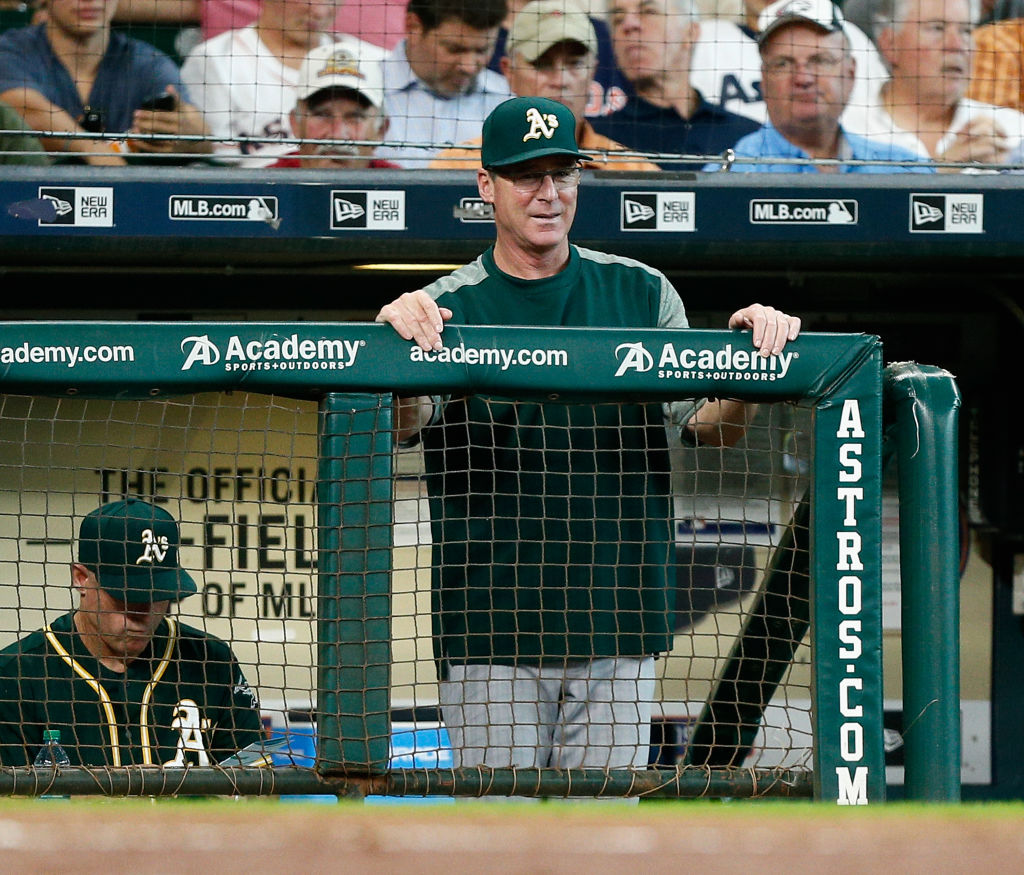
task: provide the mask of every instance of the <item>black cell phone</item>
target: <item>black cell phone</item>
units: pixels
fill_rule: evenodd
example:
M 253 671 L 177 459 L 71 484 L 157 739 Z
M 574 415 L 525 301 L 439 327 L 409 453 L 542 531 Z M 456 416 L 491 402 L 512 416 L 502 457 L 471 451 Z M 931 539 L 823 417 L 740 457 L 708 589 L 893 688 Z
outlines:
M 162 94 L 149 98 L 141 104 L 140 109 L 158 111 L 170 111 L 176 109 L 176 98 L 173 94 L 167 93 Z
M 89 106 L 86 106 L 79 122 L 83 130 L 94 133 L 103 133 L 105 129 L 105 124 L 104 113 L 102 109 L 96 109 Z

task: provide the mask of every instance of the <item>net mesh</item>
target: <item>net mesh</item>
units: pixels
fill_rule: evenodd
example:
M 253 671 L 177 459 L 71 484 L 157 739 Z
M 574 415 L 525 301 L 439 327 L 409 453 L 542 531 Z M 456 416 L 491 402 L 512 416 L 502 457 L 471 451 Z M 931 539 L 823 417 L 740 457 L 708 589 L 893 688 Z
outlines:
M 582 123 L 578 137 L 598 169 L 639 171 L 721 169 L 834 170 L 837 163 L 898 173 L 934 161 L 951 170 L 1021 169 L 1023 129 L 1019 28 L 1008 9 L 987 16 L 970 0 L 941 4 L 920 0 L 803 4 L 827 25 L 844 11 L 847 44 L 838 43 L 810 53 L 774 47 L 765 70 L 756 40 L 763 0 L 657 0 L 566 0 L 557 11 L 566 21 L 562 35 L 553 24 L 527 29 L 506 53 L 519 14 L 529 3 L 413 2 L 425 26 L 407 26 L 406 3 L 391 0 L 333 3 L 281 0 L 260 4 L 246 0 L 205 0 L 201 3 L 124 2 L 102 32 L 138 41 L 116 58 L 116 76 L 83 97 L 45 62 L 45 51 L 29 31 L 43 22 L 75 27 L 73 4 L 60 0 L 44 9 L 21 1 L 0 4 L 0 95 L 11 107 L 0 120 L 0 157 L 7 162 L 169 163 L 251 167 L 338 167 L 382 166 L 476 168 L 483 117 L 510 94 L 549 96 L 566 103 Z M 797 130 L 786 121 L 804 92 L 817 94 L 821 118 L 875 144 L 822 151 L 805 141 L 786 151 L 768 140 L 733 148 L 771 117 L 776 130 Z M 300 65 L 309 50 L 335 44 L 347 60 L 313 74 L 348 76 L 347 87 L 362 84 L 370 96 L 344 106 L 310 108 L 296 101 L 312 95 Z M 133 114 L 169 89 L 188 99 L 141 121 Z M 565 13 L 588 17 L 589 25 L 573 25 Z
M 229 646 L 259 703 L 256 736 L 221 707 L 211 727 L 200 712 L 193 727 L 181 708 L 186 681 L 225 692 L 239 708 L 238 678 L 227 678 L 211 655 L 172 657 L 165 684 L 133 686 L 122 675 L 95 667 L 95 685 L 78 688 L 83 701 L 0 701 L 9 722 L 30 710 L 37 729 L 61 726 L 72 746 L 81 736 L 83 749 L 74 754 L 102 767 L 144 762 L 167 767 L 202 762 L 204 749 L 213 765 L 232 752 L 220 747 L 250 739 L 277 766 L 311 767 L 330 741 L 343 748 L 353 739 L 317 737 L 317 690 L 322 681 L 318 637 L 316 490 L 318 412 L 316 403 L 233 391 L 148 401 L 0 396 L 0 644 L 8 691 L 12 672 L 28 670 L 11 656 L 25 639 L 80 605 L 71 574 L 80 519 L 100 504 L 133 495 L 164 508 L 180 521 L 182 562 L 200 590 L 169 609 L 176 623 L 217 637 Z M 670 547 L 659 570 L 673 581 L 667 607 L 672 634 L 670 649 L 655 661 L 652 743 L 639 766 L 672 769 L 685 764 L 689 735 L 718 689 L 742 631 L 765 606 L 765 573 L 807 487 L 809 410 L 783 403 L 764 405 L 741 445 L 730 449 L 694 448 L 674 440 L 662 494 L 641 497 L 671 507 Z M 437 570 L 426 473 L 430 443 L 397 451 L 394 460 L 389 665 L 370 665 L 366 677 L 386 677 L 387 690 L 364 690 L 363 709 L 383 692 L 390 717 L 390 738 L 361 740 L 386 743 L 391 768 L 415 772 L 452 767 L 452 744 L 440 711 L 431 576 Z M 733 767 L 810 770 L 812 757 L 810 653 L 794 616 L 808 615 L 807 595 L 794 592 L 784 602 L 788 616 L 768 616 L 770 627 L 800 631 L 761 662 L 759 691 L 766 701 L 726 702 L 734 713 L 755 709 L 754 734 L 739 733 L 734 720 L 706 728 Z M 600 424 L 583 436 L 547 438 L 572 443 L 580 471 L 536 473 L 522 508 L 565 506 L 584 499 L 564 484 L 611 474 L 601 450 Z M 6 765 L 22 764 L 36 754 L 8 731 L 0 753 Z M 599 545 L 564 541 L 536 545 L 556 566 L 566 550 L 596 552 Z M 509 518 L 511 495 L 466 495 L 467 500 L 492 502 L 497 519 Z M 69 728 L 68 721 L 93 721 L 100 740 L 86 757 L 86 728 Z M 520 568 L 493 567 L 494 588 L 528 567 L 525 554 Z M 614 616 L 624 627 L 641 622 L 626 606 Z M 530 472 L 529 452 L 523 448 L 512 474 Z M 589 418 L 601 420 L 612 405 L 587 405 Z M 614 530 L 629 522 L 628 513 L 601 521 Z M 112 755 L 111 726 L 119 729 L 119 757 Z M 555 519 L 532 521 L 551 532 L 562 524 Z M 620 544 L 621 563 L 628 564 L 635 552 Z M 341 537 L 350 526 L 374 523 L 345 519 Z M 497 534 L 510 538 L 509 523 L 499 523 Z M 271 738 L 285 739 L 280 749 L 266 746 Z M 151 753 L 140 752 L 148 730 Z M 215 703 L 200 699 L 199 712 Z

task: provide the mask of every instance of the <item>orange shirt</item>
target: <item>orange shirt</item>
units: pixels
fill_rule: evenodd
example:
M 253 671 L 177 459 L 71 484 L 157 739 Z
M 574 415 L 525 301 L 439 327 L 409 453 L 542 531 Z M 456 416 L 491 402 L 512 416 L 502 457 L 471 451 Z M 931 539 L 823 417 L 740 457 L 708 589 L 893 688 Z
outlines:
M 1024 18 L 999 20 L 979 27 L 973 33 L 974 46 L 972 74 L 967 94 L 972 99 L 1000 106 L 1004 105 L 1024 112 Z
M 612 155 L 605 157 L 601 152 L 625 151 L 626 147 L 619 143 L 595 132 L 589 122 L 584 121 L 583 132 L 578 141 L 579 149 L 585 153 L 592 153 L 595 160 L 582 162 L 582 166 L 587 169 L 625 171 L 662 171 L 658 165 L 645 160 L 627 157 L 618 158 Z M 477 169 L 480 165 L 480 146 L 483 138 L 476 138 L 460 146 L 449 148 L 438 153 L 429 165 L 429 169 Z

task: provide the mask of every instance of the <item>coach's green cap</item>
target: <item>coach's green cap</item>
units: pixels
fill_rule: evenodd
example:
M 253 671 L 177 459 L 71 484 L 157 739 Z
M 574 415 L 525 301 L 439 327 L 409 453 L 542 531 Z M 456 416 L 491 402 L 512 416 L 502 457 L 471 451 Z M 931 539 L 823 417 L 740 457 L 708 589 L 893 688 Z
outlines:
M 125 603 L 138 604 L 164 600 L 177 601 L 198 591 L 196 583 L 179 565 L 179 533 L 175 519 L 166 511 L 139 499 L 129 499 L 103 505 L 90 513 L 82 520 L 79 531 L 78 560 L 95 574 L 102 589 Z
M 542 97 L 516 97 L 499 104 L 483 122 L 481 163 L 486 168 L 507 166 L 550 155 L 562 155 L 586 161 L 590 157 L 579 151 L 575 135 L 576 120 L 572 112 L 562 103 Z

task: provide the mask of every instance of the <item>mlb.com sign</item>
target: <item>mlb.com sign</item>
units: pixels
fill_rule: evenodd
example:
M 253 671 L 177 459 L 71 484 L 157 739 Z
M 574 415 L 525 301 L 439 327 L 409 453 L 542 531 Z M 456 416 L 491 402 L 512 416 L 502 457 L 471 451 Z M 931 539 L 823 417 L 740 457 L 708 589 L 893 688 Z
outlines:
M 832 225 L 857 225 L 859 216 L 858 201 L 850 199 L 756 199 L 751 201 L 749 219 L 752 224 Z
M 234 196 L 186 195 L 171 195 L 168 202 L 169 218 L 173 221 L 233 221 L 279 223 L 278 198 L 274 196 L 239 195 Z

